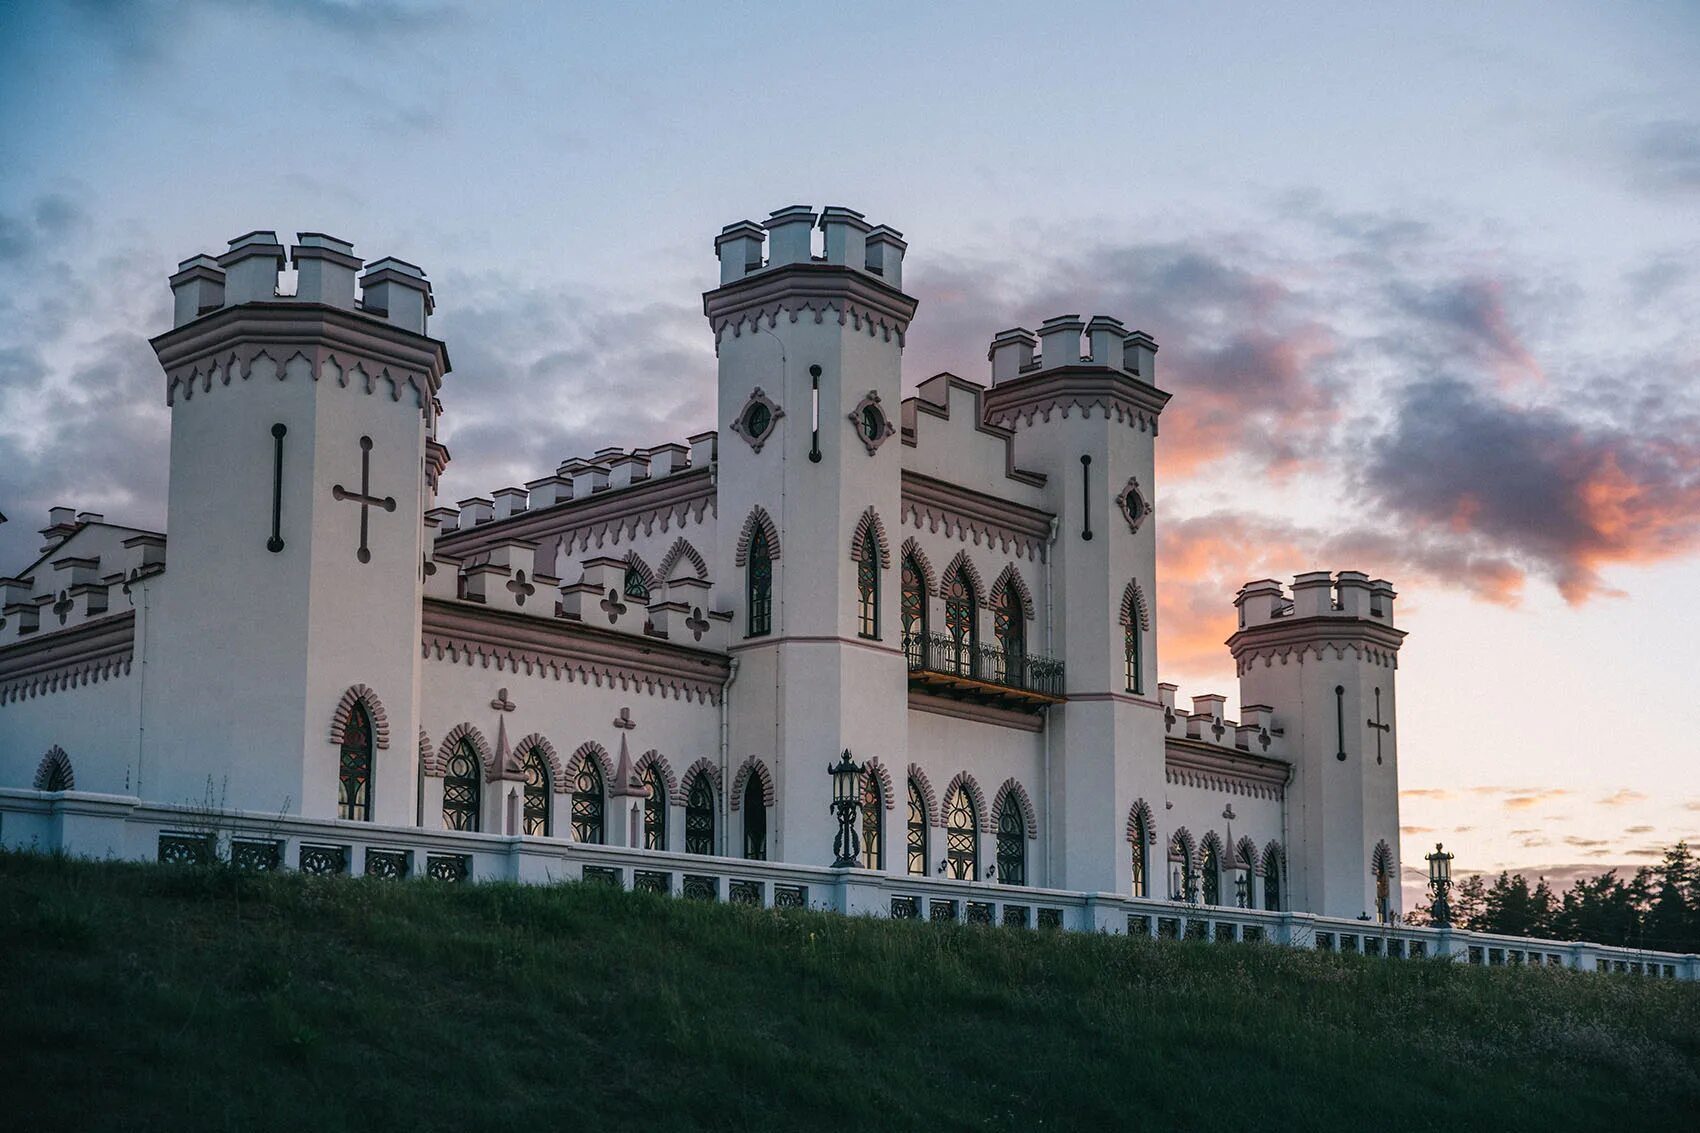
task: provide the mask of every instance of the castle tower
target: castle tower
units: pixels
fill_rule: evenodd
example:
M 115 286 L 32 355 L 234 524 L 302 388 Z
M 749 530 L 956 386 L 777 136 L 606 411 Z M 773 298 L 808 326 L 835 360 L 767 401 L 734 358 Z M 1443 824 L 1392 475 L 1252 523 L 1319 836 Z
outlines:
M 907 686 L 899 623 L 900 574 L 886 532 L 895 535 L 899 518 L 901 459 L 897 430 L 902 343 L 917 302 L 902 291 L 902 234 L 844 208 L 795 206 L 774 212 L 761 226 L 748 220 L 727 226 L 716 239 L 721 285 L 704 295 L 704 311 L 714 329 L 718 359 L 718 582 L 720 607 L 735 610 L 730 650 L 740 664 L 730 714 L 728 854 L 739 855 L 757 817 L 734 790 L 746 761 L 757 760 L 768 770 L 773 799 L 765 855 L 826 865 L 833 859 L 828 765 L 843 749 L 896 764 L 905 754 Z M 858 609 L 858 561 L 851 557 L 860 532 L 881 547 L 876 625 L 864 624 Z M 888 832 L 885 861 L 893 862 L 901 847 Z
M 1021 327 L 998 335 L 991 344 L 992 386 L 983 399 L 987 422 L 1014 430 L 1016 462 L 1047 476 L 1046 491 L 1060 527 L 1052 547 L 1052 652 L 1064 662 L 1067 703 L 1050 709 L 1050 789 L 1054 817 L 1048 829 L 1049 885 L 1094 891 L 1130 893 L 1131 863 L 1124 832 L 1130 809 L 1139 798 L 1154 806 L 1165 790 L 1162 708 L 1158 698 L 1155 605 L 1154 449 L 1158 418 L 1170 395 L 1154 386 L 1156 343 L 1111 318 L 1067 315 L 1045 321 L 1036 336 Z
M 1317 571 L 1297 575 L 1289 598 L 1275 580 L 1250 581 L 1236 596 L 1240 627 L 1228 641 L 1239 674 L 1242 705 L 1273 706 L 1275 727 L 1285 731 L 1289 748 L 1296 753 L 1293 777 L 1286 794 L 1286 835 L 1292 907 L 1333 916 L 1378 918 L 1400 912 L 1397 745 L 1395 675 L 1398 650 L 1405 634 L 1394 628 L 1394 591 L 1390 583 L 1353 571 Z
M 338 817 L 341 745 L 334 737 L 358 700 L 372 730 L 371 782 L 349 816 L 402 825 L 414 821 L 424 509 L 447 454 L 432 438 L 441 379 L 450 367 L 444 346 L 425 334 L 433 297 L 422 271 L 394 258 L 363 266 L 348 243 L 322 234 L 302 233 L 291 253 L 299 285 L 293 297 L 277 291 L 286 251 L 271 231 L 234 239 L 225 255 L 192 257 L 172 278 L 176 326 L 151 342 L 165 372 L 171 420 L 168 569 L 136 603 L 146 626 L 141 789 L 152 799 L 201 799 L 211 779 L 215 801 L 229 808 Z

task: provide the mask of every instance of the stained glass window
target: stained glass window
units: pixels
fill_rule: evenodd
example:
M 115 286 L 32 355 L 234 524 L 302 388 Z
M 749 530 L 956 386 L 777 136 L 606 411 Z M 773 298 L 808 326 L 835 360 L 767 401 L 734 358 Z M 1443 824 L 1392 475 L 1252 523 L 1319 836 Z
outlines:
M 1216 848 L 1214 842 L 1206 842 L 1202 866 L 1202 877 L 1203 903 L 1207 905 L 1221 905 L 1220 876 L 1220 865 Z
M 1264 908 L 1270 911 L 1279 911 L 1281 907 L 1281 865 L 1279 855 L 1274 846 L 1270 846 L 1264 853 Z
M 583 760 L 575 782 L 572 803 L 572 819 L 574 840 L 585 843 L 600 844 L 605 841 L 604 828 L 605 805 L 603 778 L 595 760 L 587 755 Z
M 667 850 L 667 813 L 668 801 L 664 779 L 657 773 L 656 765 L 652 764 L 645 768 L 641 778 L 643 785 L 649 788 L 649 796 L 644 803 L 643 828 L 644 848 L 652 850 Z
M 978 819 L 973 802 L 965 788 L 959 786 L 946 800 L 946 875 L 956 879 L 978 880 Z
M 763 793 L 759 779 L 754 773 L 748 777 L 743 800 L 744 822 L 744 858 L 750 860 L 767 860 L 767 816 Z
M 639 602 L 647 604 L 650 598 L 650 590 L 643 573 L 635 563 L 629 563 L 625 572 L 623 587 L 625 596 Z
M 1025 621 L 1023 608 L 1020 599 L 1013 586 L 1008 586 L 994 611 L 994 632 L 1002 653 L 1000 664 L 1003 670 L 999 675 L 1001 680 L 1020 682 L 1025 652 Z
M 973 662 L 978 640 L 977 597 L 971 583 L 963 571 L 956 571 L 952 575 L 945 589 L 945 608 L 946 628 L 950 635 L 952 644 L 951 663 L 955 672 L 965 675 L 972 675 L 974 668 Z
M 878 545 L 874 533 L 870 531 L 865 534 L 864 550 L 857 567 L 859 633 L 863 638 L 879 639 L 879 621 L 878 617 L 880 561 Z
M 883 849 L 881 836 L 883 832 L 883 808 L 880 786 L 873 769 L 864 770 L 862 778 L 861 815 L 861 859 L 863 868 L 878 870 L 883 868 Z
M 927 597 L 923 573 L 911 555 L 905 555 L 902 566 L 901 597 L 902 630 L 911 665 L 917 665 L 925 656 L 925 641 L 927 634 Z
M 344 728 L 340 760 L 338 817 L 345 820 L 370 821 L 371 815 L 372 733 L 368 712 L 363 704 L 354 703 Z
M 470 741 L 462 739 L 450 757 L 445 773 L 443 813 L 445 827 L 450 830 L 465 831 L 477 831 L 480 827 L 481 776 L 480 760 Z
M 1149 884 L 1147 870 L 1146 851 L 1148 836 L 1144 817 L 1141 813 L 1135 818 L 1131 852 L 1131 895 L 1135 897 L 1148 897 Z
M 907 871 L 910 875 L 926 876 L 928 872 L 928 844 L 927 813 L 924 796 L 915 780 L 911 778 L 908 782 Z
M 1022 815 L 1017 801 L 1012 794 L 1006 794 L 997 816 L 997 880 L 1009 885 L 1026 885 L 1025 870 L 1026 831 Z
M 771 549 L 765 532 L 757 526 L 750 544 L 748 554 L 747 579 L 748 637 L 761 636 L 772 632 L 772 585 L 773 577 Z
M 530 836 L 548 837 L 551 832 L 550 796 L 551 783 L 549 771 L 541 750 L 533 747 L 524 760 L 525 781 L 523 806 L 525 833 Z
M 715 799 L 706 775 L 699 774 L 693 782 L 687 797 L 685 819 L 685 849 L 687 853 L 708 855 L 715 853 Z
M 1143 694 L 1143 683 L 1141 665 L 1141 644 L 1138 626 L 1131 622 L 1124 626 L 1125 682 L 1126 690 L 1136 694 Z

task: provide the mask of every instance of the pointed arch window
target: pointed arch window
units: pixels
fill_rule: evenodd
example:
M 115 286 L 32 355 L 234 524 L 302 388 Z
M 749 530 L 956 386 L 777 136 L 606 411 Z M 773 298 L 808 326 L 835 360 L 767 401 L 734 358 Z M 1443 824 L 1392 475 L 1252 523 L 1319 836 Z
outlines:
M 877 640 L 880 636 L 879 621 L 879 579 L 881 568 L 879 544 L 874 534 L 871 530 L 864 541 L 864 549 L 857 565 L 858 607 L 858 631 L 860 637 Z
M 1385 840 L 1379 840 L 1374 850 L 1372 860 L 1372 871 L 1375 882 L 1377 922 L 1384 924 L 1389 923 L 1391 911 L 1391 895 L 1392 853 L 1391 848 Z
M 945 622 L 951 641 L 949 661 L 958 675 L 972 675 L 975 669 L 974 662 L 978 644 L 978 598 L 973 585 L 965 571 L 957 570 L 952 573 L 945 590 Z
M 482 785 L 480 760 L 470 741 L 463 738 L 456 747 L 448 762 L 444 780 L 443 818 L 445 829 L 474 832 L 479 830 L 481 793 Z
M 1265 850 L 1263 861 L 1264 865 L 1264 908 L 1270 911 L 1280 911 L 1282 899 L 1282 874 L 1280 856 L 1276 848 L 1272 845 Z
M 863 868 L 874 870 L 883 869 L 883 801 L 879 781 L 873 770 L 865 770 L 862 777 L 861 804 L 861 861 Z
M 526 756 L 523 766 L 525 779 L 523 805 L 524 831 L 527 836 L 548 837 L 551 833 L 550 793 L 551 781 L 549 770 L 541 749 L 533 747 Z
M 958 786 L 946 800 L 946 876 L 960 880 L 978 880 L 978 815 L 972 798 L 964 787 Z
M 767 816 L 762 787 L 758 776 L 750 773 L 746 784 L 742 807 L 744 815 L 744 858 L 748 860 L 765 861 L 767 857 Z
M 1026 648 L 1026 629 L 1023 605 L 1013 585 L 1007 586 L 994 612 L 994 630 L 1001 654 L 1000 663 L 1004 671 L 1000 675 L 1001 679 L 1017 681 L 1021 679 Z
M 1196 877 L 1189 840 L 1179 830 L 1171 836 L 1168 848 L 1170 868 L 1170 900 L 1189 902 L 1193 900 L 1196 884 Z
M 1124 671 L 1126 691 L 1143 696 L 1143 678 L 1141 650 L 1141 634 L 1137 621 L 1131 620 L 1124 625 Z
M 652 763 L 644 769 L 641 780 L 650 793 L 644 802 L 643 823 L 643 844 L 645 849 L 656 850 L 667 850 L 667 818 L 668 800 L 665 781 L 657 771 L 656 765 Z
M 712 855 L 715 851 L 715 798 L 706 775 L 699 774 L 693 782 L 687 795 L 685 817 L 685 852 L 693 854 Z
M 345 820 L 371 821 L 371 789 L 373 738 L 370 716 L 365 704 L 357 702 L 351 708 L 343 733 L 340 755 L 338 817 Z
M 650 588 L 642 571 L 635 562 L 629 562 L 626 568 L 623 586 L 625 596 L 646 605 L 650 599 Z
M 904 643 L 912 668 L 925 657 L 925 644 L 928 631 L 927 600 L 925 576 L 912 554 L 906 554 L 903 559 L 901 575 L 901 609 Z
M 582 843 L 601 844 L 605 841 L 605 806 L 603 777 L 595 758 L 587 754 L 583 759 L 575 781 L 572 802 L 573 839 Z
M 1007 885 L 1026 885 L 1025 865 L 1026 833 L 1024 821 L 1016 797 L 1012 793 L 1006 794 L 997 814 L 997 879 Z
M 771 547 L 765 531 L 758 524 L 749 543 L 746 573 L 747 577 L 747 637 L 768 635 L 772 628 L 772 595 L 773 571 Z
M 1202 867 L 1202 902 L 1207 905 L 1221 905 L 1220 863 L 1215 841 L 1207 841 L 1204 849 Z
M 909 875 L 926 876 L 928 872 L 928 815 L 924 796 L 915 779 L 909 778 L 907 793 L 907 871 Z
M 1131 896 L 1140 898 L 1147 897 L 1149 893 L 1149 880 L 1147 870 L 1147 855 L 1148 833 L 1144 816 L 1140 814 L 1135 817 L 1131 853 Z

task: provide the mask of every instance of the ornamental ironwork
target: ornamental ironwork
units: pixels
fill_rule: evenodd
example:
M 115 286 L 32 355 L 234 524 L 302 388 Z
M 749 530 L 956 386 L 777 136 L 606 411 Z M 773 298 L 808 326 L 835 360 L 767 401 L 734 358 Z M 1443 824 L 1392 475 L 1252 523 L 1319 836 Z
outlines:
M 340 751 L 338 817 L 345 820 L 368 821 L 371 817 L 371 787 L 373 740 L 370 716 L 365 705 L 357 701 L 350 708 L 344 729 Z
M 997 879 L 1008 885 L 1026 885 L 1025 864 L 1026 834 L 1018 803 L 1012 796 L 1006 796 L 997 814 Z
M 927 814 L 924 796 L 915 780 L 911 778 L 908 782 L 907 851 L 907 872 L 911 875 L 926 876 L 928 871 L 928 837 Z
M 977 862 L 978 854 L 978 819 L 972 799 L 965 788 L 959 787 L 946 799 L 946 876 L 959 880 L 974 880 L 978 878 Z
M 760 907 L 763 902 L 763 886 L 760 881 L 750 880 L 733 880 L 728 883 L 728 901 L 732 904 Z
M 273 872 L 280 868 L 282 861 L 282 844 L 275 840 L 233 839 L 231 843 L 230 859 L 233 867 L 242 870 L 254 872 Z
M 389 880 L 404 880 L 409 874 L 409 852 L 402 850 L 368 848 L 365 853 L 364 872 L 366 876 Z
M 685 818 L 685 853 L 708 855 L 715 853 L 715 800 L 706 775 L 699 774 L 694 781 L 687 796 Z
M 879 870 L 883 868 L 883 801 L 877 775 L 871 770 L 864 769 L 861 786 L 861 864 L 864 869 Z
M 667 850 L 667 820 L 668 800 L 665 783 L 653 762 L 643 770 L 641 781 L 649 793 L 643 804 L 643 847 L 650 850 Z
M 470 872 L 470 857 L 466 855 L 434 855 L 427 855 L 426 876 L 431 879 L 449 883 L 463 883 L 468 879 Z
M 805 886 L 775 884 L 773 892 L 773 907 L 778 908 L 805 908 L 807 904 L 807 890 Z
M 1027 906 L 1011 905 L 1005 905 L 1003 912 L 1003 923 L 1005 927 L 1027 928 L 1029 923 L 1029 910 Z
M 994 905 L 989 902 L 971 901 L 966 903 L 966 923 L 973 925 L 994 925 Z
M 893 919 L 900 919 L 911 920 L 918 919 L 920 914 L 919 899 L 912 896 L 893 896 L 890 900 L 890 914 Z
M 718 899 L 718 879 L 711 876 L 685 874 L 682 881 L 682 893 L 685 898 L 712 902 Z
M 457 745 L 446 766 L 443 793 L 443 814 L 445 829 L 474 832 L 479 829 L 479 814 L 482 786 L 480 761 L 469 740 L 462 739 Z
M 584 882 L 589 883 L 606 885 L 618 889 L 623 888 L 620 871 L 616 868 L 590 865 L 585 865 L 582 869 L 581 877 Z
M 1029 653 L 1010 654 L 994 646 L 971 644 L 949 634 L 905 635 L 903 645 L 910 673 L 926 673 L 965 679 L 995 686 L 1033 692 L 1049 697 L 1062 697 L 1064 664 L 1053 659 Z
M 342 846 L 316 845 L 303 844 L 299 849 L 298 860 L 298 870 L 305 874 L 324 876 L 342 875 L 348 871 L 349 848 Z
M 952 900 L 930 900 L 928 906 L 928 917 L 931 922 L 954 922 L 956 918 L 956 902 Z
M 160 834 L 158 841 L 157 855 L 159 863 L 179 865 L 209 865 L 215 858 L 213 835 L 207 834 Z
M 634 870 L 633 881 L 633 890 L 667 895 L 671 890 L 671 873 L 643 870 Z
M 542 752 L 539 748 L 533 747 L 526 755 L 524 766 L 525 777 L 523 807 L 524 832 L 527 836 L 548 837 L 551 831 L 550 797 L 551 777 Z
M 1141 937 L 1149 937 L 1151 933 L 1151 921 L 1149 916 L 1145 915 L 1128 914 L 1127 919 L 1127 931 L 1130 936 Z
M 1062 929 L 1062 910 L 1057 908 L 1039 908 L 1037 916 L 1037 926 L 1042 929 Z
M 591 844 L 603 844 L 605 835 L 605 806 L 603 778 L 595 759 L 586 754 L 579 769 L 572 798 L 572 823 L 574 841 Z

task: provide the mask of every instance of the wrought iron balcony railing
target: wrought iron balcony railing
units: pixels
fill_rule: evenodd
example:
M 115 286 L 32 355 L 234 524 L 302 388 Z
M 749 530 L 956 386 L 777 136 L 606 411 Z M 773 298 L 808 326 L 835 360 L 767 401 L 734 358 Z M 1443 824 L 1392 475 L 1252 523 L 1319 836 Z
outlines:
M 909 672 L 914 675 L 925 675 L 1036 694 L 1047 700 L 1062 699 L 1064 666 L 1060 661 L 1028 653 L 1013 653 L 994 647 L 957 639 L 948 634 L 934 633 L 927 635 L 905 634 L 903 641 Z

